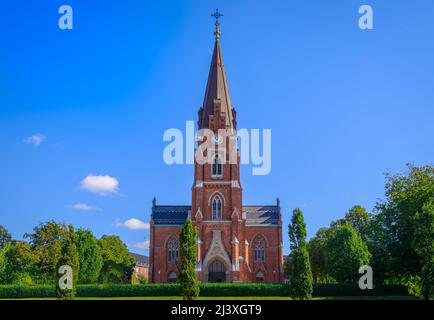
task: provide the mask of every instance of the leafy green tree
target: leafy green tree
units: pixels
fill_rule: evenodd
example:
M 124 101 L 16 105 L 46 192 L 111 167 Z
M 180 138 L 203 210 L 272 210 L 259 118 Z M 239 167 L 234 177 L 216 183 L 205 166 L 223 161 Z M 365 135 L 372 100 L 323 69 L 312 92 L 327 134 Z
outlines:
M 382 217 L 375 215 L 370 221 L 368 229 L 368 237 L 369 239 L 367 243 L 370 253 L 372 254 L 371 263 L 373 270 L 375 270 L 375 276 L 374 281 L 380 284 L 384 283 L 386 279 L 390 278 L 390 273 L 391 269 L 390 264 L 391 263 L 389 251 L 388 251 L 390 240 L 390 235 L 386 229 L 383 224 Z
M 78 281 L 80 283 L 96 283 L 99 278 L 100 272 L 103 266 L 103 260 L 100 247 L 97 240 L 93 234 L 90 230 L 79 229 L 76 233 L 77 239 L 77 244 L 76 244 L 79 257 L 80 267 L 80 271 Z
M 369 235 L 369 225 L 371 217 L 370 213 L 367 212 L 365 208 L 359 205 L 354 205 L 346 214 L 344 220 L 352 225 L 355 230 L 359 233 L 361 237 L 365 242 L 368 241 Z
M 32 283 L 31 274 L 33 267 L 33 262 L 34 258 L 32 253 L 31 248 L 28 242 L 18 240 L 6 245 L 2 254 L 4 255 L 3 269 L 4 271 L 2 278 L 3 282 L 7 284 L 13 284 L 28 285 Z
M 369 251 L 372 253 L 372 265 L 376 275 L 375 279 L 382 283 L 387 269 L 387 252 L 384 246 L 384 233 L 381 232 L 379 221 L 375 216 L 372 218 L 371 214 L 363 207 L 359 205 L 355 205 L 346 213 L 344 218 L 331 222 L 330 227 L 327 231 L 327 238 L 340 227 L 348 223 L 359 233 L 362 239 L 368 246 Z
M 180 278 L 180 286 L 181 294 L 184 300 L 191 300 L 199 296 L 199 287 L 195 270 L 196 266 L 197 258 L 197 251 L 196 247 L 197 243 L 197 230 L 193 225 L 191 219 L 187 219 L 183 228 L 180 235 L 180 261 L 181 265 Z
M 374 238 L 380 238 L 388 253 L 387 260 L 387 264 L 390 274 L 398 278 L 408 277 L 419 273 L 421 269 L 421 259 L 417 252 L 417 248 L 414 244 L 415 226 L 415 217 L 416 213 L 424 211 L 422 209 L 430 200 L 434 198 L 434 167 L 429 165 L 420 167 L 407 164 L 408 172 L 404 174 L 386 174 L 386 200 L 377 203 L 376 208 L 377 227 L 382 229 L 376 229 L 380 236 L 374 234 Z
M 369 264 L 371 256 L 369 252 L 366 244 L 362 239 L 358 232 L 353 228 L 351 224 L 347 223 L 336 228 L 327 241 L 326 250 L 326 266 L 327 272 L 339 282 L 344 282 L 348 283 L 355 282 L 360 276 L 358 271 L 361 266 Z
M 413 247 L 419 256 L 421 261 L 421 271 L 420 273 L 422 285 L 422 294 L 427 299 L 434 297 L 434 199 L 423 206 L 421 211 L 417 213 L 414 218 L 414 228 Z
M 343 225 L 347 223 L 351 224 L 355 230 L 359 233 L 364 241 L 367 241 L 369 233 L 369 225 L 371 218 L 371 214 L 367 212 L 365 208 L 359 205 L 356 205 L 349 209 L 349 210 L 345 215 L 344 219 L 339 219 L 330 223 L 330 231 L 332 231 Z
M 10 248 L 10 243 L 6 244 L 0 250 L 0 284 L 6 284 L 6 276 L 5 272 L 6 264 L 6 254 L 7 252 Z
M 309 259 L 309 255 L 305 238 L 307 234 L 303 215 L 301 210 L 297 208 L 293 212 L 291 223 L 288 227 L 292 260 L 292 270 L 291 283 L 292 287 L 291 294 L 293 298 L 304 299 L 311 299 L 313 290 L 312 277 L 312 273 Z
M 33 233 L 25 234 L 25 237 L 30 239 L 31 248 L 34 255 L 35 261 L 34 276 L 37 278 L 38 282 L 52 282 L 56 274 L 56 270 L 61 254 L 63 241 L 68 238 L 68 227 L 63 223 L 59 223 L 52 220 L 41 224 L 40 224 L 33 229 Z
M 100 281 L 104 283 L 131 283 L 131 278 L 134 270 L 135 260 L 130 254 L 126 246 L 118 236 L 110 236 L 104 235 L 98 242 L 103 260 L 103 266 L 100 273 Z
M 55 277 L 56 275 L 56 281 L 55 285 L 57 294 L 59 299 L 70 300 L 75 298 L 77 281 L 79 277 L 79 266 L 80 268 L 79 256 L 76 245 L 77 241 L 77 236 L 72 225 L 69 225 L 67 234 L 66 238 L 62 240 L 61 255 L 57 263 Z M 72 276 L 72 289 L 61 289 L 59 285 L 59 280 L 62 275 L 58 273 L 60 266 L 67 266 L 71 267 L 73 272 Z
M 328 282 L 328 277 L 325 262 L 327 238 L 330 231 L 328 228 L 321 228 L 316 233 L 315 237 L 311 238 L 308 244 L 308 248 L 313 278 L 315 283 L 324 282 Z
M 6 230 L 6 228 L 0 225 L 0 250 L 7 244 L 11 242 L 12 240 L 11 234 Z

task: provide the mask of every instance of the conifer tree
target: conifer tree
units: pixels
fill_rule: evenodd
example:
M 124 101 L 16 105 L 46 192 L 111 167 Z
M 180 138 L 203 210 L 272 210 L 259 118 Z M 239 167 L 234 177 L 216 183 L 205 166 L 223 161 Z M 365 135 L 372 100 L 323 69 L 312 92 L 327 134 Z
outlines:
M 306 225 L 304 221 L 303 215 L 301 210 L 297 208 L 293 211 L 293 215 L 291 220 L 291 224 L 288 226 L 292 259 L 291 292 L 291 296 L 295 299 L 311 299 L 313 290 L 313 281 L 308 250 L 306 242 Z
M 199 296 L 199 288 L 196 273 L 197 249 L 196 250 L 197 240 L 197 230 L 193 225 L 191 219 L 187 219 L 187 220 L 181 232 L 180 237 L 180 254 L 181 270 L 179 278 L 180 280 L 180 286 L 181 294 L 184 300 L 191 300 Z

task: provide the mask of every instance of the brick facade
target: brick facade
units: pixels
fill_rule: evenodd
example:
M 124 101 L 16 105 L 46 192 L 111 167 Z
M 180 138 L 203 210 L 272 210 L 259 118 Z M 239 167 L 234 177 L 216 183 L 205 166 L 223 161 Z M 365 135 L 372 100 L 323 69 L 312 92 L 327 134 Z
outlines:
M 150 281 L 155 283 L 176 281 L 179 270 L 179 234 L 186 219 L 191 218 L 198 231 L 197 255 L 197 275 L 199 280 L 217 282 L 283 282 L 282 225 L 279 199 L 273 206 L 242 206 L 242 187 L 240 178 L 239 153 L 235 148 L 237 163 L 230 163 L 230 138 L 218 134 L 225 130 L 236 130 L 236 112 L 231 104 L 219 39 L 220 33 L 216 29 L 216 41 L 203 105 L 199 111 L 198 128 L 211 130 L 213 134 L 214 153 L 210 157 L 211 163 L 200 164 L 196 161 L 191 206 L 159 206 L 154 199 L 152 210 L 150 226 Z M 218 154 L 218 159 L 213 158 Z

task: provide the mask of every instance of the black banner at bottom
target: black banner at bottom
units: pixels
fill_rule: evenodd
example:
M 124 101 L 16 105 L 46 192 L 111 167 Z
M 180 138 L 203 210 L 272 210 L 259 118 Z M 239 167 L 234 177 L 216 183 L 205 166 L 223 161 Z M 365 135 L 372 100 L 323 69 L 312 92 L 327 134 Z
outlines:
M 420 300 L 404 301 L 395 300 L 389 301 L 377 301 L 373 300 L 365 301 L 350 300 L 342 301 L 275 301 L 271 300 L 225 301 L 210 300 L 206 301 L 140 300 L 109 300 L 75 301 L 55 301 L 14 300 L 9 301 L 3 300 L 0 304 L 1 313 L 19 317 L 29 315 L 33 317 L 40 315 L 46 317 L 52 317 L 56 319 L 67 317 L 79 318 L 83 317 L 87 318 L 91 315 L 97 319 L 119 317 L 123 319 L 130 317 L 145 319 L 168 319 L 172 320 L 195 319 L 285 319 L 300 315 L 304 317 L 315 316 L 331 316 L 335 318 L 349 319 L 357 317 L 372 318 L 378 318 L 377 309 L 381 309 L 388 316 L 404 316 L 408 313 L 414 315 L 415 309 L 419 314 L 426 309 L 428 315 L 434 305 L 434 301 L 424 301 Z

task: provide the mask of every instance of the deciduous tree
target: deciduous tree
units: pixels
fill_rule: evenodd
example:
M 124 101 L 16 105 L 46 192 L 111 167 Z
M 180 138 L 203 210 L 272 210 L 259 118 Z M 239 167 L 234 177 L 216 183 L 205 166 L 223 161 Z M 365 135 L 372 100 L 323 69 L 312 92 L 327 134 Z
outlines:
M 34 268 L 34 257 L 32 253 L 31 248 L 28 242 L 17 240 L 10 243 L 5 246 L 2 254 L 4 255 L 3 269 L 4 271 L 2 278 L 3 282 L 9 284 L 14 284 L 27 285 L 32 283 L 31 273 Z
M 10 233 L 8 232 L 6 228 L 0 225 L 0 250 L 7 244 L 11 242 L 12 238 Z
M 325 263 L 327 236 L 330 232 L 328 228 L 321 228 L 316 233 L 315 237 L 311 238 L 308 243 L 308 247 L 309 255 L 313 277 L 315 283 L 322 282 L 327 282 L 328 278 Z
M 131 279 L 135 264 L 135 259 L 130 254 L 126 246 L 118 236 L 109 236 L 105 235 L 98 240 L 103 260 L 103 266 L 100 273 L 100 281 L 106 283 L 131 283 Z
M 414 235 L 412 244 L 414 249 L 420 257 L 421 265 L 421 270 L 420 274 L 422 282 L 422 294 L 427 299 L 434 297 L 434 199 L 422 207 L 421 211 L 417 213 L 414 218 Z
M 31 248 L 35 258 L 35 265 L 34 274 L 38 281 L 39 282 L 51 282 L 56 274 L 58 262 L 61 256 L 63 241 L 68 238 L 68 227 L 63 223 L 59 223 L 52 220 L 41 224 L 40 224 L 33 229 L 33 233 L 25 234 L 25 237 L 30 239 Z
M 434 198 L 434 167 L 429 165 L 418 167 L 412 165 L 408 165 L 408 172 L 401 174 L 386 174 L 386 199 L 378 203 L 376 207 L 376 216 L 377 224 L 380 229 L 375 230 L 380 234 L 373 236 L 381 241 L 377 246 L 385 246 L 387 251 L 387 265 L 389 272 L 399 278 L 417 275 L 421 269 L 421 259 L 417 252 L 417 248 L 414 244 L 415 228 L 415 214 L 423 212 L 422 208 Z
M 335 229 L 327 241 L 326 266 L 327 272 L 339 282 L 353 283 L 360 277 L 358 271 L 361 266 L 369 264 L 371 256 L 369 252 L 366 244 L 361 238 L 358 232 L 348 222 Z
M 77 249 L 79 257 L 80 266 L 80 270 L 78 282 L 81 283 L 95 283 L 97 282 L 103 265 L 103 261 L 100 247 L 97 240 L 93 234 L 90 230 L 79 229 L 76 233 L 77 237 Z
M 361 237 L 365 242 L 368 241 L 369 235 L 368 231 L 371 215 L 367 212 L 365 208 L 359 205 L 354 205 L 346 214 L 344 220 L 352 225 L 355 230 L 359 233 Z

